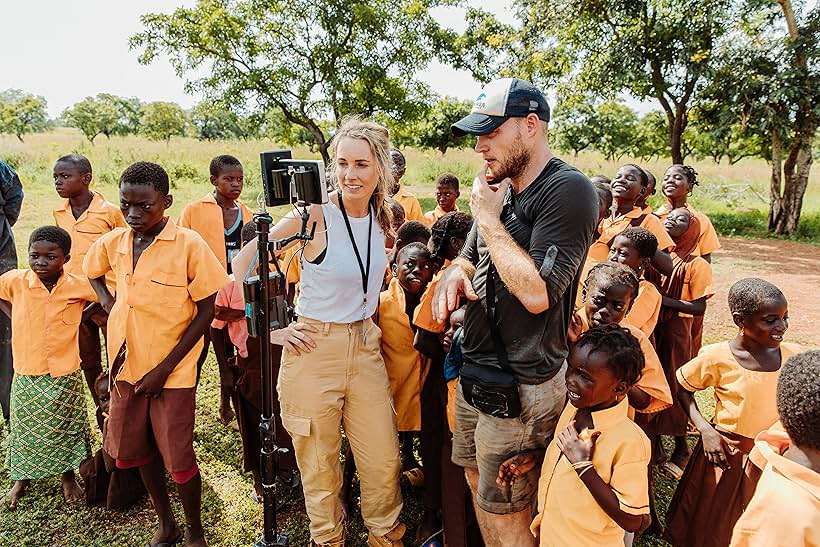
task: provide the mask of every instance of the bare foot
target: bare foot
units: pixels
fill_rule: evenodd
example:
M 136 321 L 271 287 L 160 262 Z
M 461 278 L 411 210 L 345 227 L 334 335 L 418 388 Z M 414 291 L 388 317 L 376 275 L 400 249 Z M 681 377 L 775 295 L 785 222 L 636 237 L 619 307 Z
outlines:
M 181 542 L 183 538 L 183 533 L 175 523 L 174 528 L 169 531 L 161 529 L 157 530 L 151 540 L 148 546 L 152 546 L 164 544 L 173 544 L 175 545 Z
M 62 487 L 64 498 L 67 502 L 72 503 L 78 502 L 84 499 L 84 491 L 80 485 L 77 482 L 73 471 L 62 474 Z
M 192 538 L 188 536 L 188 532 L 186 530 L 184 545 L 187 547 L 209 547 L 204 537 L 204 534 L 196 538 Z
M 25 493 L 25 491 L 28 486 L 30 482 L 29 480 L 17 480 L 8 494 L 10 501 L 9 506 L 9 510 L 13 511 L 17 509 L 18 501 Z

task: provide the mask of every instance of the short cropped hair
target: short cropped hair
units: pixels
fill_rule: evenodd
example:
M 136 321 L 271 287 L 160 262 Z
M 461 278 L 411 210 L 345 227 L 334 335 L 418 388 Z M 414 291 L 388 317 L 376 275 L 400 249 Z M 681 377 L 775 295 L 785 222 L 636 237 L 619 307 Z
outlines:
M 29 248 L 35 243 L 41 241 L 51 242 L 61 248 L 65 255 L 69 255 L 71 248 L 71 237 L 67 231 L 57 226 L 48 225 L 37 228 L 31 233 L 29 241 Z
M 612 206 L 613 198 L 611 192 L 611 188 L 609 183 L 605 183 L 600 181 L 593 182 L 596 192 L 598 196 L 599 202 L 606 205 L 605 209 L 610 209 Z
M 579 337 L 575 345 L 576 348 L 590 346 L 590 353 L 602 352 L 606 354 L 609 367 L 617 378 L 631 386 L 635 384 L 640 378 L 645 364 L 645 358 L 639 342 L 635 336 L 627 329 L 615 324 L 609 324 L 590 328 Z
M 439 175 L 436 180 L 436 186 L 443 185 L 451 188 L 457 191 L 459 190 L 459 180 L 453 173 L 446 172 Z
M 820 350 L 812 350 L 794 355 L 782 366 L 778 381 L 776 396 L 777 408 L 781 423 L 796 446 L 820 450 L 820 380 Z
M 601 174 L 597 174 L 590 177 L 590 181 L 594 184 L 602 183 L 608 186 L 611 185 L 611 179 L 605 175 Z
M 399 251 L 396 258 L 397 264 L 401 257 L 406 255 L 410 252 L 415 250 L 420 253 L 424 257 L 430 260 L 432 259 L 431 254 L 427 246 L 422 243 L 417 242 L 413 242 L 404 246 Z
M 636 169 L 640 174 L 640 180 L 642 187 L 647 188 L 649 181 L 646 171 L 642 168 L 636 164 L 632 163 L 628 163 L 623 165 L 623 167 L 631 167 Z
M 760 309 L 764 302 L 775 300 L 787 300 L 780 289 L 773 284 L 761 278 L 744 278 L 734 283 L 731 287 L 728 294 L 728 302 L 730 310 L 732 314 L 739 314 L 743 317 L 749 317 Z
M 164 195 L 168 195 L 170 188 L 169 177 L 165 169 L 156 163 L 141 161 L 131 165 L 124 170 L 119 180 L 119 185 L 121 188 L 124 184 L 137 185 L 146 185 L 151 187 L 158 192 Z
M 55 163 L 65 163 L 70 164 L 81 173 L 92 174 L 92 166 L 87 157 L 79 154 L 68 154 L 59 158 Z
M 591 268 L 584 283 L 583 288 L 585 295 L 588 294 L 592 286 L 599 286 L 604 283 L 615 284 L 615 283 L 624 285 L 632 289 L 633 301 L 638 295 L 640 282 L 638 277 L 632 269 L 620 263 L 606 261 L 596 264 Z
M 238 167 L 242 167 L 241 162 L 235 157 L 231 155 L 218 155 L 211 160 L 209 169 L 211 176 L 218 176 L 226 166 Z
M 244 245 L 245 244 L 251 241 L 256 237 L 256 233 L 257 227 L 255 221 L 251 221 L 243 225 L 241 232 L 241 239 Z
M 385 201 L 392 211 L 393 219 L 401 218 L 403 222 L 406 217 L 406 213 L 402 205 L 396 200 L 392 198 L 386 198 Z
M 422 243 L 426 245 L 430 239 L 431 235 L 430 229 L 422 223 L 418 221 L 407 221 L 398 230 L 396 239 L 401 241 L 403 245 L 406 245 L 413 242 Z
M 654 256 L 658 247 L 658 241 L 655 235 L 650 231 L 642 227 L 629 227 L 619 234 L 619 236 L 629 240 L 634 246 L 638 252 L 641 258 L 650 258 Z

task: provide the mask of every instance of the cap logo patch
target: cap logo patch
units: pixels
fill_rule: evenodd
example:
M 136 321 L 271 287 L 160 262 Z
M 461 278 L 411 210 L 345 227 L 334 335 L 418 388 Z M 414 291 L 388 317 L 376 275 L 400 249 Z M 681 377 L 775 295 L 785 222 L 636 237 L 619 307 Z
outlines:
M 480 111 L 486 108 L 486 98 L 487 98 L 486 94 L 482 92 L 478 96 L 475 100 L 473 108 L 473 111 Z

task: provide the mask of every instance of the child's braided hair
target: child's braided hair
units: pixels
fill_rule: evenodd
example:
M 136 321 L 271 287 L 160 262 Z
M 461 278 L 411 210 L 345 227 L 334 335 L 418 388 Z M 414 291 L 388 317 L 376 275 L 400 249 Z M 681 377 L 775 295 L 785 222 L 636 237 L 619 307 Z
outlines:
M 453 259 L 456 257 L 450 257 L 444 256 L 449 238 L 454 237 L 462 240 L 466 238 L 472 226 L 473 219 L 469 214 L 457 211 L 453 211 L 444 215 L 435 222 L 431 229 L 430 249 L 432 259 L 436 262 L 442 262 L 446 259 Z
M 794 355 L 782 366 L 779 377 L 776 396 L 778 414 L 782 423 L 793 443 L 801 447 L 808 447 L 816 450 L 820 449 L 820 381 L 820 351 L 813 350 Z
M 579 337 L 574 347 L 578 348 L 590 346 L 589 354 L 596 352 L 604 352 L 608 357 L 608 363 L 612 371 L 617 378 L 631 386 L 635 384 L 640 378 L 645 364 L 645 358 L 639 342 L 627 329 L 615 324 L 609 324 L 590 328 Z
M 684 173 L 687 178 L 688 182 L 693 186 L 698 184 L 697 176 L 698 174 L 692 166 L 680 164 L 674 164 L 669 168 L 675 167 L 681 169 Z
M 586 301 L 590 289 L 593 285 L 598 286 L 603 281 L 621 284 L 631 288 L 633 300 L 638 296 L 640 281 L 635 272 L 630 268 L 622 264 L 613 262 L 601 262 L 593 266 L 590 270 L 583 284 L 582 293 L 583 300 Z

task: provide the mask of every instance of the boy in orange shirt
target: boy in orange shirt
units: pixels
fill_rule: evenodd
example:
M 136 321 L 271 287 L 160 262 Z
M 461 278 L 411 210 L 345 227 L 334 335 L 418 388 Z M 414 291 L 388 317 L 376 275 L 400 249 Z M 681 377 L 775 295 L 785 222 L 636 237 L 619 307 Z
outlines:
M 213 158 L 210 164 L 210 182 L 214 187 L 214 191 L 185 206 L 179 218 L 179 226 L 191 229 L 200 234 L 228 274 L 232 273 L 231 260 L 242 246 L 241 237 L 242 226 L 253 220 L 253 212 L 239 200 L 244 184 L 243 166 L 237 158 L 229 155 L 221 155 Z M 220 365 L 220 404 L 218 413 L 220 421 L 227 425 L 235 417 L 230 405 L 230 396 L 233 386 L 231 371 Z M 197 362 L 197 382 L 208 352 L 210 341 L 209 333 L 206 334 L 202 351 Z
M 616 237 L 612 244 L 609 256 L 609 261 L 622 264 L 632 269 L 640 279 L 640 285 L 638 295 L 635 299 L 632 308 L 626 317 L 630 324 L 638 328 L 648 337 L 652 337 L 657 323 L 662 301 L 662 297 L 656 286 L 645 279 L 643 275 L 657 249 L 657 239 L 650 231 L 640 227 L 630 227 Z
M 101 237 L 90 249 L 84 263 L 84 269 L 109 316 L 108 354 L 117 356 L 111 370 L 114 387 L 111 391 L 110 412 L 105 448 L 120 469 L 138 467 L 159 519 L 159 527 L 150 544 L 184 542 L 189 546 L 207 546 L 201 522 L 201 478 L 193 448 L 196 372 L 196 363 L 201 351 L 202 339 L 213 317 L 216 292 L 230 281 L 226 272 L 200 235 L 193 231 L 176 225 L 164 213 L 172 204 L 168 175 L 161 166 L 147 162 L 136 162 L 124 171 L 119 180 L 121 206 L 130 229 L 117 229 Z M 163 464 L 177 485 L 186 518 L 184 537 L 174 518 L 166 489 Z M 117 280 L 116 300 L 108 290 L 103 276 L 113 270 Z
M 74 471 L 89 454 L 88 427 L 80 368 L 78 329 L 86 302 L 97 300 L 86 278 L 68 273 L 63 267 L 70 258 L 71 242 L 69 234 L 57 226 L 45 226 L 32 231 L 29 243 L 29 269 L 14 269 L 0 276 L 0 309 L 12 319 L 12 343 L 14 371 L 11 394 L 10 432 L 4 444 L 6 450 L 5 467 L 14 484 L 9 494 L 9 510 L 15 510 L 31 480 L 61 475 L 63 495 L 67 502 L 82 500 L 83 491 L 76 481 Z
M 458 178 L 451 173 L 444 173 L 439 175 L 436 181 L 436 196 L 437 207 L 432 211 L 425 213 L 424 217 L 428 226 L 431 226 L 441 217 L 450 212 L 458 212 L 457 200 L 460 195 Z
M 769 547 L 820 546 L 820 425 L 820 351 L 814 350 L 791 356 L 781 369 L 776 394 L 776 402 L 782 428 L 777 425 L 758 435 L 750 457 L 763 471 L 754 494 L 734 528 L 730 547 Z
M 84 276 L 82 268 L 84 257 L 93 243 L 104 234 L 118 227 L 127 227 L 124 218 L 118 207 L 108 201 L 99 193 L 88 189 L 92 179 L 92 167 L 87 157 L 77 154 L 71 154 L 59 158 L 54 165 L 53 174 L 55 189 L 59 196 L 63 199 L 62 204 L 54 209 L 53 213 L 55 224 L 69 233 L 71 238 L 73 259 L 66 263 L 65 270 L 73 275 Z M 82 371 L 96 406 L 100 407 L 94 384 L 95 380 L 102 372 L 100 330 L 106 336 L 107 313 L 97 304 L 88 318 L 79 324 L 79 347 Z M 112 275 L 108 277 L 109 290 L 114 291 L 115 281 Z
M 406 170 L 406 161 L 402 153 L 396 149 L 391 149 L 390 153 L 393 165 L 394 186 L 389 191 L 390 196 L 402 206 L 405 212 L 405 217 L 407 221 L 413 220 L 426 223 L 419 201 L 412 193 L 408 192 L 401 187 L 401 179 L 404 175 Z

